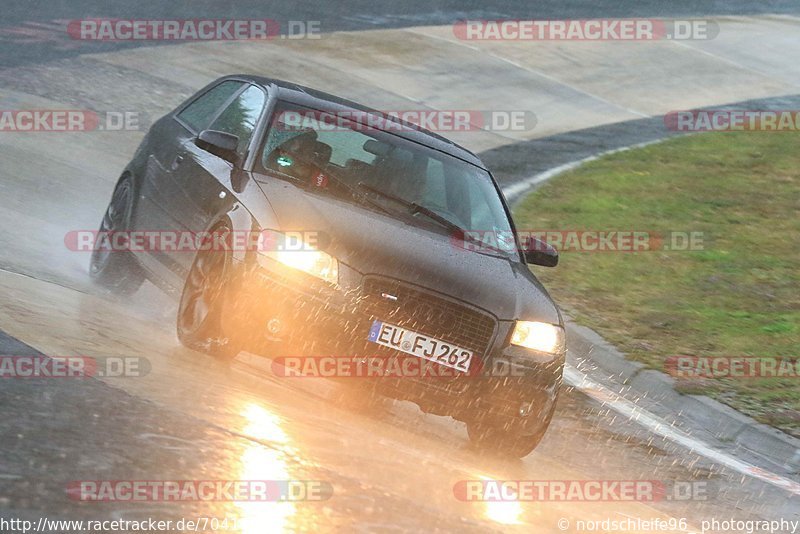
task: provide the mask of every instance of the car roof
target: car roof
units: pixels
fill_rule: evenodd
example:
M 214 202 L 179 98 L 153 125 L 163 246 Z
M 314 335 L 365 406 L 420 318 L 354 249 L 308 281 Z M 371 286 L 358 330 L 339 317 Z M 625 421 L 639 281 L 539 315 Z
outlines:
M 277 89 L 277 98 L 314 109 L 336 113 L 340 113 L 354 110 L 381 115 L 380 111 L 337 96 L 291 82 L 255 75 L 230 75 L 219 80 L 231 78 L 246 80 L 269 89 Z M 388 130 L 389 132 L 400 137 L 432 148 L 463 160 L 486 170 L 485 165 L 473 152 L 437 134 L 426 129 L 395 117 L 385 117 L 394 122 L 402 124 L 405 128 Z

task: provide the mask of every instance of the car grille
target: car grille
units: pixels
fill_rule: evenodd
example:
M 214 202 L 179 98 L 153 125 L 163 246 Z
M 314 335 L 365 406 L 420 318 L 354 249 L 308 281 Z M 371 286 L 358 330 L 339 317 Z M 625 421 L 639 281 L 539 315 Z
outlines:
M 495 332 L 496 322 L 492 316 L 468 306 L 443 298 L 429 292 L 389 279 L 377 277 L 367 277 L 362 286 L 362 298 L 361 303 L 364 310 L 374 318 L 401 326 L 474 351 L 478 357 L 486 354 Z M 394 296 L 395 300 L 383 295 Z M 480 358 L 473 358 L 473 363 Z

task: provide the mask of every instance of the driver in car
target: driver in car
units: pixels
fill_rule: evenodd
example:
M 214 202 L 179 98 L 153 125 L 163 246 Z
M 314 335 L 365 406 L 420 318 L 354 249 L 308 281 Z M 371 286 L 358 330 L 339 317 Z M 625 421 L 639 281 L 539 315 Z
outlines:
M 267 159 L 266 166 L 271 169 L 291 176 L 315 187 L 327 188 L 328 184 L 328 177 L 324 170 L 330 157 L 331 150 L 330 146 L 318 141 L 316 132 L 312 130 L 294 137 L 283 143 L 271 152 Z

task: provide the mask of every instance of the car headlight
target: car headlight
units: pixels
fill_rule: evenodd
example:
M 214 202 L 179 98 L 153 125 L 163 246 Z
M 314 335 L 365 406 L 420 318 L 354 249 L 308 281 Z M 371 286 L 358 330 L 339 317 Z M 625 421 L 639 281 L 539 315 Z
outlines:
M 270 250 L 260 251 L 259 255 L 276 261 L 284 265 L 321 279 L 334 285 L 338 283 L 339 268 L 337 259 L 325 252 L 317 249 L 312 245 L 300 242 L 293 238 L 289 239 L 284 235 L 277 232 L 272 233 L 276 238 L 271 242 L 275 244 Z
M 564 348 L 564 342 L 565 338 L 563 328 L 559 326 L 547 323 L 526 321 L 517 321 L 514 328 L 511 339 L 512 344 L 534 350 L 552 354 L 562 352 Z

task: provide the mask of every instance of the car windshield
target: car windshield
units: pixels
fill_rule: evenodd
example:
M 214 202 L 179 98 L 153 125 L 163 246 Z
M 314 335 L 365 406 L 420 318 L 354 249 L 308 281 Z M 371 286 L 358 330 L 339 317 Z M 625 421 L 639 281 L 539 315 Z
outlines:
M 266 170 L 299 183 L 321 193 L 334 195 L 375 208 L 398 218 L 440 228 L 451 233 L 466 231 L 469 239 L 491 236 L 492 244 L 479 250 L 516 256 L 509 220 L 492 179 L 486 171 L 474 165 L 369 125 L 336 115 L 282 102 L 276 109 L 261 154 L 261 164 Z

